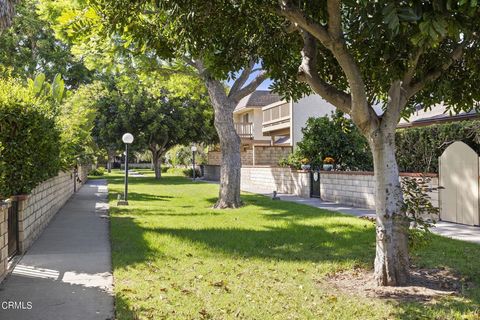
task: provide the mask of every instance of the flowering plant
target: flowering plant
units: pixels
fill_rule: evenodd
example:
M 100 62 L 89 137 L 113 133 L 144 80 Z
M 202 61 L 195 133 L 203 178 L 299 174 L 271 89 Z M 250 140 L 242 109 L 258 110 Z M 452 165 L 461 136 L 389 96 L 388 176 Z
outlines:
M 333 158 L 331 157 L 326 157 L 323 161 L 324 164 L 334 164 L 335 162 Z
M 304 164 L 304 165 L 309 163 L 310 162 L 308 158 L 303 158 L 299 161 L 303 164 Z

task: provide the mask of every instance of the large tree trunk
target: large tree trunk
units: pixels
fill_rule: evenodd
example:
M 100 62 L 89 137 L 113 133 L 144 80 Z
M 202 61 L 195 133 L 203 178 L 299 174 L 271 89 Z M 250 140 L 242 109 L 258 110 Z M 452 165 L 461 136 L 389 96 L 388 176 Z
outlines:
M 107 172 L 110 173 L 111 173 L 113 162 L 115 154 L 115 152 L 113 151 L 108 150 L 107 153 Z
M 373 154 L 374 162 L 376 184 L 375 188 L 376 194 L 376 246 L 375 269 L 374 274 L 377 284 L 383 286 L 394 286 L 403 285 L 408 281 L 409 267 L 408 244 L 408 222 L 403 207 L 403 196 L 399 179 L 399 172 L 395 154 L 395 125 L 390 129 L 383 128 L 375 131 L 369 140 L 370 146 Z
M 240 191 L 241 167 L 241 155 L 240 153 L 241 141 L 235 129 L 233 119 L 233 113 L 236 103 L 227 97 L 222 82 L 207 78 L 205 81 L 214 110 L 215 116 L 214 124 L 219 137 L 222 160 L 221 158 L 220 185 L 219 198 L 214 207 L 219 209 L 228 208 L 237 208 L 241 206 Z

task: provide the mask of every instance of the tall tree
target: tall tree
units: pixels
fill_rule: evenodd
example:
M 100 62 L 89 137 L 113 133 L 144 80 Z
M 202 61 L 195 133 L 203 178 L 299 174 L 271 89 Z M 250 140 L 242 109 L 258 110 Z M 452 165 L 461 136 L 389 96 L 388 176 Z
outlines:
M 259 33 L 268 34 L 271 40 L 264 43 L 257 53 L 262 59 L 264 66 L 276 81 L 275 89 L 294 98 L 313 91 L 345 113 L 349 114 L 356 125 L 368 141 L 373 155 L 376 183 L 377 236 L 375 266 L 375 279 L 379 285 L 401 285 L 407 281 L 409 273 L 408 236 L 408 224 L 403 207 L 403 197 L 399 181 L 399 173 L 395 155 L 395 128 L 401 117 L 410 115 L 418 105 L 428 109 L 439 103 L 445 103 L 451 111 L 469 110 L 478 105 L 480 91 L 475 89 L 480 79 L 480 58 L 479 37 L 480 15 L 479 6 L 475 0 L 441 1 L 342 1 L 338 0 L 316 1 L 267 0 L 245 1 L 215 0 L 211 1 L 190 0 L 186 1 L 166 1 L 172 8 L 180 7 L 190 19 L 190 27 L 221 49 L 217 54 L 226 57 L 231 50 L 239 50 L 246 39 L 255 39 Z M 202 26 L 220 25 L 225 27 L 202 32 Z M 372 107 L 377 104 L 383 105 L 383 113 L 379 116 Z
M 229 47 L 219 47 L 212 43 L 198 41 L 197 31 L 190 28 L 190 19 L 183 10 L 177 10 L 167 2 L 158 4 L 150 1 L 137 1 L 125 0 L 113 2 L 105 0 L 88 1 L 91 6 L 75 12 L 69 11 L 63 13 L 59 19 L 70 32 L 64 32 L 76 35 L 70 38 L 80 46 L 85 46 L 85 42 L 96 38 L 91 36 L 91 32 L 109 36 L 114 33 L 113 42 L 135 50 L 140 50 L 146 56 L 156 58 L 150 60 L 157 69 L 165 73 L 183 72 L 200 78 L 206 87 L 215 113 L 215 127 L 219 137 L 222 156 L 219 198 L 214 207 L 219 208 L 235 208 L 241 206 L 240 193 L 240 170 L 241 166 L 240 147 L 240 140 L 233 123 L 233 112 L 240 99 L 251 93 L 267 78 L 266 73 L 255 68 L 255 62 L 259 60 L 252 50 L 256 41 L 244 40 L 242 50 L 225 51 Z M 175 60 L 182 68 L 172 68 L 170 64 L 164 64 L 165 60 Z M 226 89 L 225 82 L 228 78 L 234 81 L 230 91 Z M 222 30 L 222 25 L 212 25 L 211 28 Z M 222 50 L 228 57 L 217 55 Z M 207 31 L 206 25 L 202 33 Z M 235 21 L 229 22 L 234 25 Z

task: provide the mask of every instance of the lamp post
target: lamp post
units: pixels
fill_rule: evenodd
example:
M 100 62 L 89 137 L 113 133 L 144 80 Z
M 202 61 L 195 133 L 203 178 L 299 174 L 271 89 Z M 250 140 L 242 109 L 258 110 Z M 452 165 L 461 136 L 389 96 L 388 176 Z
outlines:
M 194 144 L 191 148 L 192 154 L 192 169 L 193 167 L 192 176 L 193 176 L 192 179 L 194 182 L 196 178 L 195 165 L 195 153 L 197 150 L 197 148 Z
M 129 133 L 125 133 L 122 137 L 122 140 L 125 144 L 125 178 L 124 195 L 124 199 L 117 202 L 117 205 L 128 205 L 128 148 L 129 144 L 133 143 L 134 139 L 133 135 Z

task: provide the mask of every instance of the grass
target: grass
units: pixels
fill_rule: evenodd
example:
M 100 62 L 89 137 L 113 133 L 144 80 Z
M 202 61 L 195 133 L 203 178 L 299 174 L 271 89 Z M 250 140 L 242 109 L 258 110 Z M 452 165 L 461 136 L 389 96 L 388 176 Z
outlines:
M 115 285 L 117 319 L 439 319 L 478 319 L 480 315 L 478 308 L 480 300 L 480 246 L 435 236 L 433 244 L 414 256 L 415 264 L 427 267 L 445 267 L 455 269 L 477 286 L 465 291 L 461 297 L 449 297 L 425 304 L 347 296 L 321 283 L 328 274 L 357 267 L 372 268 L 374 253 L 374 226 L 368 221 L 298 204 L 272 200 L 263 196 L 244 194 L 245 207 L 235 210 L 211 210 L 218 191 L 217 185 L 191 181 L 187 178 L 166 175 L 158 182 L 148 170 L 138 170 L 148 176 L 143 178 L 130 178 L 129 207 L 116 207 L 117 194 L 123 191 L 123 177 L 119 171 L 107 175 L 110 190 L 112 251 Z

